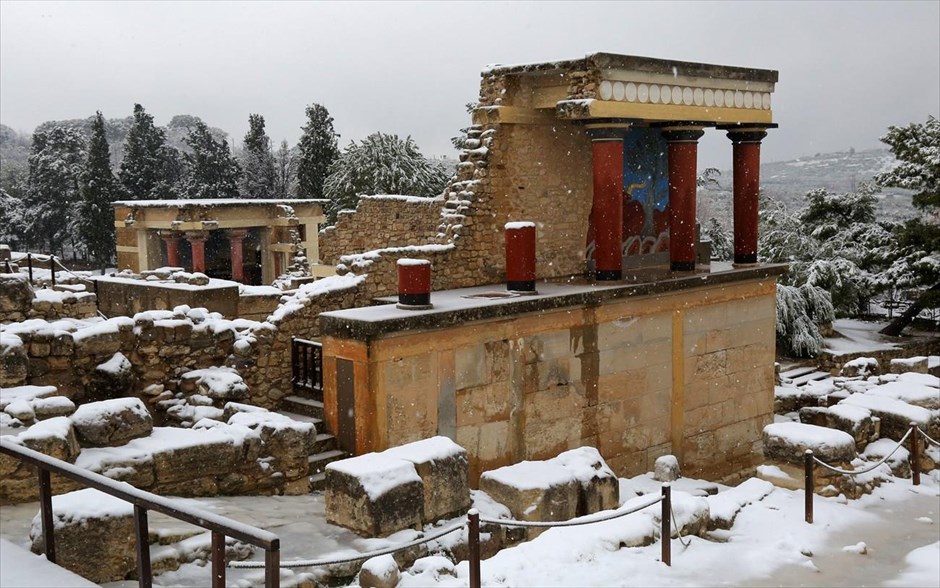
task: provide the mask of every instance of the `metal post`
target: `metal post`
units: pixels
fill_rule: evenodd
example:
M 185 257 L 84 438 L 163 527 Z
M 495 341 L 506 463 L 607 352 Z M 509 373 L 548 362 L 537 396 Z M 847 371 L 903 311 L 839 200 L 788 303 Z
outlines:
M 44 549 L 47 560 L 54 563 L 56 562 L 53 509 L 52 504 L 51 476 L 49 471 L 40 467 L 38 468 L 39 480 L 39 488 Z
M 661 558 L 664 564 L 671 567 L 671 485 L 665 482 L 662 487 L 662 499 L 661 503 L 662 507 L 661 514 Z
M 56 285 L 55 280 L 55 256 L 50 254 L 49 259 L 50 270 L 51 276 L 51 286 L 54 290 Z
M 212 588 L 225 588 L 225 535 L 217 531 L 212 531 L 211 548 Z
M 805 483 L 804 492 L 805 490 L 805 522 L 809 524 L 813 524 L 814 514 L 813 510 L 814 488 L 814 456 L 812 450 L 806 450 L 804 457 Z
M 292 382 L 295 387 L 298 385 L 298 344 L 296 340 L 292 338 L 291 343 L 291 358 L 292 378 Z
M 475 509 L 471 509 L 468 513 L 468 537 L 469 559 L 469 588 L 481 588 L 480 552 L 479 531 L 479 512 Z
M 280 574 L 280 564 L 279 541 L 272 544 L 271 548 L 265 551 L 265 588 L 279 588 Z
M 150 556 L 149 538 L 148 517 L 146 507 L 134 504 L 134 516 L 137 553 L 137 562 L 138 584 L 139 588 L 151 588 L 152 584 L 152 572 Z
M 912 476 L 912 481 L 915 486 L 920 485 L 920 478 L 919 463 L 920 459 L 919 442 L 919 430 L 918 425 L 914 422 L 910 422 L 910 438 L 911 442 L 910 459 L 910 465 Z
M 32 260 L 31 253 L 27 252 L 27 259 L 28 273 L 30 284 L 34 283 L 33 282 L 33 265 Z

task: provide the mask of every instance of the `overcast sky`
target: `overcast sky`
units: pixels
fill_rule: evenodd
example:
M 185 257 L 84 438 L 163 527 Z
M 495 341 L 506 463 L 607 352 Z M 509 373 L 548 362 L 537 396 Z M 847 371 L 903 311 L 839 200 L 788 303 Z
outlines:
M 485 3 L 464 2 L 374 3 L 18 2 L 0 1 L 0 122 L 26 132 L 45 120 L 86 117 L 101 109 L 107 118 L 128 116 L 138 101 L 164 125 L 173 114 L 192 114 L 242 140 L 250 113 L 262 113 L 273 141 L 298 139 L 306 105 L 318 101 L 331 111 L 342 145 L 378 130 L 412 136 L 426 155 L 455 155 L 448 139 L 469 122 L 463 104 L 477 99 L 481 69 L 485 64 L 526 62 L 578 57 L 599 51 L 780 70 L 780 77 L 774 97 L 774 118 L 781 126 L 764 141 L 764 160 L 783 160 L 818 152 L 875 147 L 888 125 L 920 121 L 940 110 L 940 2 L 792 2 L 666 3 L 615 2 Z M 720 132 L 710 130 L 702 141 L 700 166 L 730 167 L 731 145 Z

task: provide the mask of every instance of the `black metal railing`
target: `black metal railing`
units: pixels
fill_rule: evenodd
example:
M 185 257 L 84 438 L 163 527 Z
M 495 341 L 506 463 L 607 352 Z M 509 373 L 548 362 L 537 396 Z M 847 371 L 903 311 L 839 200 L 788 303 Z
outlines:
M 322 401 L 323 395 L 323 370 L 322 345 L 317 342 L 293 337 L 291 347 L 292 383 L 295 391 L 304 392 L 316 399 Z
M 277 588 L 279 584 L 280 540 L 275 534 L 207 511 L 187 506 L 84 469 L 0 438 L 0 451 L 37 467 L 39 480 L 41 521 L 44 550 L 48 561 L 55 563 L 56 557 L 52 500 L 51 473 L 55 473 L 130 503 L 134 505 L 134 520 L 138 581 L 140 587 L 151 588 L 152 582 L 147 514 L 152 510 L 211 531 L 211 550 L 212 588 L 225 588 L 225 538 L 231 537 L 265 550 L 265 588 Z

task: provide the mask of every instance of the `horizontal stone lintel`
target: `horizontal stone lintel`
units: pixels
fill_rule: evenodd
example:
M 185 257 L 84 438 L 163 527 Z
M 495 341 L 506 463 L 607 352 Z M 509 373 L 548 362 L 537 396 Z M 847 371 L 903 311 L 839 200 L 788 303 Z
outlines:
M 538 282 L 538 295 L 498 298 L 494 295 L 506 292 L 503 284 L 434 293 L 430 294 L 433 309 L 417 311 L 396 309 L 394 303 L 397 297 L 379 298 L 385 305 L 328 312 L 320 315 L 321 335 L 339 339 L 368 341 L 392 334 L 410 331 L 444 328 L 463 325 L 469 322 L 501 318 L 510 318 L 528 313 L 576 307 L 597 306 L 634 297 L 643 297 L 679 292 L 709 286 L 718 286 L 758 279 L 774 279 L 788 270 L 788 264 L 767 264 L 745 268 L 730 268 L 730 264 L 720 265 L 716 263 L 711 267 L 720 266 L 723 270 L 676 276 L 666 272 L 664 279 L 644 282 L 618 282 L 593 285 L 587 283 L 580 285 L 546 282 Z M 480 293 L 495 294 L 488 299 Z M 475 298 L 464 298 L 473 294 Z

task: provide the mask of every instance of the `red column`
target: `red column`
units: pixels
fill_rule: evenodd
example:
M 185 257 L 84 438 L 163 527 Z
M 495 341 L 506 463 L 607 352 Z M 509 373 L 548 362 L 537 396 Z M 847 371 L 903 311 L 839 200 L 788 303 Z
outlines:
M 663 135 L 668 144 L 669 190 L 670 266 L 672 271 L 694 271 L 695 267 L 696 253 L 695 249 L 696 239 L 697 140 L 705 133 L 699 128 L 682 127 L 663 129 Z
M 179 246 L 179 236 L 174 235 L 172 236 L 161 236 L 166 246 L 166 262 L 169 267 L 180 267 Z
M 228 235 L 230 247 L 231 273 L 231 279 L 238 282 L 244 282 L 244 278 L 243 241 L 248 234 L 247 230 L 241 229 L 230 230 Z
M 536 228 L 533 222 L 510 222 L 505 225 L 505 235 L 507 290 L 519 292 L 535 292 L 536 270 Z
M 191 244 L 192 262 L 192 272 L 205 272 L 205 243 L 208 236 L 204 233 L 186 233 L 186 240 Z
M 431 274 L 432 267 L 430 261 L 421 259 L 410 259 L 404 258 L 397 261 L 399 308 L 416 309 L 430 308 Z
M 733 143 L 733 184 L 734 264 L 746 265 L 757 264 L 759 174 L 761 141 L 767 134 L 763 128 L 730 128 L 727 135 Z
M 590 129 L 592 136 L 593 192 L 592 220 L 594 227 L 595 247 L 594 254 L 596 279 L 606 281 L 622 279 L 623 205 L 622 195 L 623 189 L 623 128 Z

